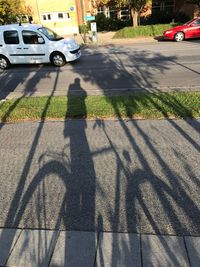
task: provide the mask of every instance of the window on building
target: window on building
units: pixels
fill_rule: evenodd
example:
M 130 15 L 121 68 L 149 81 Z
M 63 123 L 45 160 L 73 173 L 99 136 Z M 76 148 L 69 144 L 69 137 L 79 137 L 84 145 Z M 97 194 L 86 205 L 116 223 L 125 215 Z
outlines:
M 42 15 L 42 19 L 44 20 L 48 20 L 47 19 L 46 15 Z
M 19 44 L 19 40 L 18 33 L 17 31 L 4 31 L 4 42 L 7 44 Z
M 55 22 L 63 20 L 70 20 L 70 13 L 68 12 L 54 12 L 52 13 L 46 14 L 42 14 L 41 17 L 43 21 L 50 21 Z
M 65 18 L 68 19 L 70 19 L 70 15 L 67 11 L 65 14 Z
M 52 14 L 43 14 L 41 15 L 42 19 L 43 20 L 45 21 L 52 20 Z
M 62 13 L 58 13 L 58 19 L 64 19 L 64 14 Z
M 152 3 L 152 11 L 162 11 L 173 12 L 174 10 L 175 5 L 175 1 L 173 0 L 165 0 L 161 1 L 157 0 L 153 0 Z

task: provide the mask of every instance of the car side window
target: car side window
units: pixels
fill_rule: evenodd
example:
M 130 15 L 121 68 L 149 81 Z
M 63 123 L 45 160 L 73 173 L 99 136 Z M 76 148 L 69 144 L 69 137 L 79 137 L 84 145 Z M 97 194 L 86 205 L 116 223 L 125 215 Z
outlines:
M 22 31 L 22 36 L 24 44 L 44 44 L 45 42 L 44 38 L 39 34 L 36 32 L 27 30 L 23 30 L 25 31 Z
M 200 19 L 197 19 L 194 23 L 194 25 L 200 26 Z
M 19 39 L 18 32 L 14 30 L 9 30 L 11 31 L 4 31 L 3 36 L 4 34 L 4 40 L 5 44 L 19 44 Z

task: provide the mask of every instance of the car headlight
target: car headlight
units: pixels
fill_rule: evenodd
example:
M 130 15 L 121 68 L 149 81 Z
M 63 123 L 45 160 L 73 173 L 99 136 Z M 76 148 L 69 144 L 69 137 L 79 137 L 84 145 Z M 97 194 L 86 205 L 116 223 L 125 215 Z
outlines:
M 166 31 L 165 34 L 169 34 L 173 32 L 172 30 L 168 30 L 170 31 Z
M 73 49 L 75 47 L 70 43 L 67 44 L 68 49 Z

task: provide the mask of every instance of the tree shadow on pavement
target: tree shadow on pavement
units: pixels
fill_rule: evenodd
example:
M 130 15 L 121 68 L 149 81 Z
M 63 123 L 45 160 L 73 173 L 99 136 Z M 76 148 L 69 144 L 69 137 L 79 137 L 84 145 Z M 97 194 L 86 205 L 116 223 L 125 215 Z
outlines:
M 31 79 L 30 77 L 28 80 L 29 72 L 31 69 L 32 71 L 32 67 L 28 66 L 26 70 L 23 70 L 23 68 L 18 70 L 18 74 L 16 77 L 15 69 L 6 71 L 2 74 L 1 80 L 2 82 L 0 88 L 0 100 L 6 100 L 10 93 L 14 92 L 20 83 L 21 84 L 25 84 L 24 86 L 24 90 L 22 90 L 21 95 L 21 96 L 16 98 L 13 103 L 8 109 L 2 117 L 2 122 L 4 122 L 0 124 L 0 131 L 4 125 L 4 123 L 8 120 L 10 115 L 20 103 L 24 98 L 33 96 L 37 91 L 38 90 L 37 86 L 40 81 L 41 80 L 50 76 L 52 72 L 55 72 L 56 74 L 53 86 L 54 86 L 53 93 L 52 95 L 50 91 L 50 93 L 51 97 L 53 95 L 56 89 L 56 88 L 58 77 L 60 70 L 58 69 L 53 69 L 49 68 L 45 71 L 42 71 L 42 67 L 38 66 L 34 69 L 34 74 Z M 44 118 L 46 112 L 44 110 Z
M 28 180 L 30 170 L 32 165 L 36 150 L 39 144 L 39 142 L 44 125 L 44 121 L 53 95 L 56 89 L 57 82 L 59 75 L 60 71 L 58 68 L 55 80 L 52 85 L 52 90 L 47 100 L 43 111 L 41 115 L 41 120 L 36 131 L 26 159 L 17 185 L 14 192 L 9 204 L 10 206 L 7 211 L 7 215 L 3 227 L 9 228 L 11 227 L 16 229 L 19 225 L 22 218 L 23 211 L 22 207 L 26 206 L 26 199 L 30 197 L 26 195 L 26 187 Z M 14 101 L 13 104 L 5 114 L 3 117 L 5 122 L 8 116 L 14 111 L 16 107 L 24 97 L 30 96 L 34 93 L 37 83 L 44 77 L 40 74 L 35 80 L 34 76 L 27 84 L 22 97 L 19 98 Z M 15 233 L 13 231 L 12 236 L 6 244 L 9 252 L 12 247 L 13 241 L 15 237 Z M 7 232 L 2 230 L 0 238 L 0 242 L 6 239 Z M 5 125 L 5 123 L 0 123 L 0 131 Z M 38 216 L 40 217 L 39 210 L 40 206 L 38 206 Z M 45 72 L 45 76 L 50 74 L 50 72 Z M 28 87 L 30 82 L 32 87 Z M 22 197 L 25 193 L 25 199 Z M 30 193 L 30 189 L 27 189 L 29 193 Z M 30 188 L 33 186 L 30 184 Z M 24 200 L 21 202 L 22 198 Z M 11 77 L 8 79 L 12 79 Z M 26 76 L 23 77 L 26 78 Z
M 198 215 L 200 210 L 198 194 L 194 193 L 195 187 L 199 188 L 198 170 L 194 170 L 194 165 L 189 168 L 188 157 L 181 159 L 177 157 L 179 146 L 174 146 L 172 159 L 170 159 L 171 152 L 169 152 L 169 156 L 165 157 L 154 139 L 145 131 L 145 127 L 141 127 L 139 122 L 132 120 L 128 123 L 120 118 L 119 107 L 123 105 L 127 111 L 127 116 L 130 116 L 130 108 L 127 103 L 119 99 L 118 103 L 110 101 L 119 119 L 119 124 L 130 144 L 129 151 L 125 151 L 126 153 L 131 152 L 130 161 L 132 163 L 131 170 L 125 166 L 117 149 L 117 144 L 113 144 L 113 141 L 106 132 L 106 126 L 103 121 L 97 122 L 103 130 L 108 140 L 117 162 L 115 174 L 115 191 L 114 206 L 111 205 L 112 201 L 108 198 L 107 213 L 109 216 L 110 228 L 104 226 L 104 231 L 124 232 L 124 228 L 120 225 L 123 214 L 123 209 L 120 209 L 120 200 L 123 196 L 121 175 L 127 179 L 126 183 L 127 187 L 125 194 L 127 231 L 137 233 L 187 235 L 198 235 L 200 232 L 200 222 Z M 135 52 L 127 55 L 127 61 L 126 58 L 121 59 L 120 54 L 116 53 L 111 49 L 108 57 L 102 53 L 100 59 L 101 63 L 99 69 L 95 70 L 91 68 L 85 69 L 73 68 L 77 73 L 83 77 L 85 81 L 90 81 L 107 94 L 110 82 L 117 85 L 123 75 L 127 79 L 124 85 L 125 88 L 134 87 L 149 91 L 153 91 L 152 84 L 156 87 L 156 82 L 151 74 L 152 69 L 156 70 L 164 75 L 165 71 L 170 67 L 170 63 L 176 60 L 175 58 L 165 58 L 158 54 L 152 57 L 145 50 L 143 53 Z M 186 119 L 180 124 L 175 120 L 170 120 L 168 114 L 165 114 L 160 105 L 152 102 L 156 110 L 160 111 L 167 120 L 165 122 L 171 130 L 172 134 L 168 136 L 171 145 L 173 142 L 173 134 L 180 136 L 180 139 L 188 145 L 195 156 L 199 151 L 199 144 L 196 138 L 190 135 L 190 130 L 200 133 L 200 125 L 198 121 Z M 181 117 L 188 110 L 172 96 L 170 101 L 165 101 L 164 96 L 158 96 L 169 107 L 175 104 L 177 114 Z M 140 137 L 142 143 L 138 144 L 137 143 L 133 133 Z M 156 131 L 165 137 L 165 133 L 157 126 Z M 113 71 L 103 71 L 110 65 Z M 147 154 L 144 154 L 144 147 L 140 144 L 145 144 Z M 139 64 L 141 57 L 146 64 Z M 149 159 L 148 154 L 152 155 L 152 163 Z M 139 168 L 134 167 L 136 161 L 138 162 Z M 171 251 L 171 255 L 176 258 L 175 252 Z M 181 172 L 181 166 L 184 166 L 184 173 Z M 196 164 L 198 167 L 198 159 L 196 158 Z M 102 198 L 106 195 L 102 191 Z M 132 62 L 132 64 L 123 64 L 128 62 Z M 105 226 L 105 218 L 102 217 Z M 113 252 L 113 263 L 115 253 Z M 135 155 L 136 159 L 132 156 Z
M 57 133 L 56 140 L 52 141 L 55 136 L 50 128 L 42 122 L 39 123 L 35 133 L 14 193 L 10 202 L 5 222 L 3 227 L 50 229 L 63 230 L 100 231 L 122 232 L 145 234 L 154 234 L 197 235 L 200 231 L 199 208 L 199 182 L 198 171 L 194 167 L 197 162 L 195 148 L 199 149 L 195 134 L 199 131 L 199 122 L 184 120 L 180 123 L 168 119 L 167 114 L 164 123 L 167 127 L 163 129 L 154 120 L 149 124 L 144 121 L 128 120 L 122 120 L 119 115 L 119 106 L 124 105 L 128 115 L 130 111 L 128 104 L 120 100 L 116 103 L 111 103 L 118 120 L 112 121 L 96 120 L 92 122 L 87 121 L 87 112 L 85 102 L 87 95 L 87 91 L 81 83 L 79 79 L 75 79 L 69 86 L 67 109 L 65 123 L 53 126 L 53 131 Z M 96 70 L 90 65 L 85 68 L 74 65 L 74 71 L 82 77 L 107 93 L 110 81 L 116 85 L 123 78 L 126 83 L 124 87 L 133 87 L 146 90 L 156 84 L 151 71 L 153 69 L 164 75 L 174 58 L 164 58 L 158 53 L 153 57 L 146 51 L 125 54 L 125 60 L 131 60 L 127 67 L 118 53 L 111 51 L 111 58 L 101 53 L 100 60 L 100 69 Z M 115 252 L 120 251 L 124 252 L 124 259 L 129 257 L 131 253 L 131 240 L 120 245 L 120 239 L 116 234 L 111 241 L 111 266 L 117 266 L 118 262 Z M 83 111 L 81 120 L 67 119 L 73 108 L 73 91 L 78 88 L 80 93 L 79 104 Z M 194 166 L 189 155 L 184 155 L 180 145 L 173 142 L 175 136 L 187 144 L 188 151 L 193 153 Z M 41 117 L 44 121 L 47 111 L 56 87 L 56 80 Z M 69 239 L 65 238 L 63 263 L 67 266 L 68 245 Z M 101 267 L 105 265 L 104 252 L 99 250 Z M 176 258 L 176 252 L 168 248 L 168 252 L 172 258 Z M 46 143 L 46 151 L 39 151 L 42 141 Z M 96 248 L 96 239 L 94 235 L 90 241 L 92 246 Z M 177 113 L 182 109 L 181 104 L 177 103 Z M 162 107 L 156 104 L 154 108 L 162 111 Z M 190 137 L 190 129 L 195 129 L 195 133 Z M 0 238 L 0 244 L 4 236 L 4 231 Z M 139 63 L 142 58 L 145 64 Z M 55 261 L 53 266 L 59 266 Z M 33 160 L 37 157 L 38 163 Z M 46 247 L 47 253 L 50 248 Z M 45 131 L 46 135 L 41 137 Z M 170 106 L 170 102 L 165 103 Z
M 95 220 L 95 214 L 96 178 L 92 156 L 86 135 L 87 121 L 83 119 L 75 121 L 67 119 L 73 107 L 73 97 L 69 97 L 67 105 L 66 118 L 63 131 L 61 135 L 64 139 L 64 145 L 62 151 L 56 151 L 52 146 L 52 150 L 43 151 L 38 160 L 39 169 L 35 171 L 35 175 L 31 178 L 32 170 L 32 165 L 41 141 L 41 136 L 45 126 L 43 122 L 39 123 L 29 152 L 14 195 L 10 205 L 4 227 L 15 228 L 32 228 L 33 224 L 35 229 L 74 230 L 79 230 L 80 228 L 85 231 L 95 231 L 96 227 Z M 32 258 L 36 260 L 38 265 L 45 264 L 45 258 L 48 257 L 50 248 L 47 243 L 43 248 L 39 239 L 38 244 L 34 244 L 38 249 L 31 252 Z M 79 79 L 75 79 L 74 83 L 70 85 L 68 94 L 71 95 L 71 91 L 78 86 L 82 92 L 79 103 L 84 111 L 84 117 L 88 117 L 85 102 L 86 92 L 81 88 Z M 69 237 L 66 235 L 63 254 L 62 263 L 64 266 L 68 263 L 66 258 L 69 253 Z M 94 256 L 95 258 L 96 236 L 95 234 L 90 237 L 90 245 L 94 250 Z M 51 100 L 51 95 L 43 112 L 42 119 L 44 118 Z M 5 239 L 4 235 L 8 233 L 3 231 L 0 237 L 0 241 Z M 21 248 L 22 255 L 27 248 L 24 243 Z M 11 249 L 13 241 L 12 238 L 7 246 Z M 57 266 L 56 259 L 52 258 L 53 266 Z M 45 255 L 40 255 L 40 250 L 45 251 Z M 78 262 L 82 255 L 76 258 Z M 22 263 L 19 258 L 18 264 Z
M 21 93 L 27 96 L 32 95 L 33 95 L 36 90 L 37 83 L 46 76 L 48 76 L 52 70 L 48 72 L 48 70 L 46 73 L 42 72 L 42 67 L 45 67 L 43 66 L 37 66 L 33 67 L 29 65 L 20 65 L 20 67 L 15 65 L 10 69 L 0 72 L 1 85 L 0 86 L 0 100 L 6 99 L 7 97 L 17 89 L 19 85 L 24 85 L 24 89 Z M 32 78 L 28 79 L 30 75 L 30 72 L 34 72 Z M 31 83 L 31 88 L 30 86 Z

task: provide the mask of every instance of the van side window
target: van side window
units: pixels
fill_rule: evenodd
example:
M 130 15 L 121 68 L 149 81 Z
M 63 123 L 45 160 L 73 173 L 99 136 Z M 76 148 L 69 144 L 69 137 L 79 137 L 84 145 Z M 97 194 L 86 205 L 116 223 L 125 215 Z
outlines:
M 11 31 L 4 31 L 3 36 L 4 34 L 4 40 L 5 44 L 19 44 L 19 41 L 18 32 L 13 30 Z
M 24 44 L 44 44 L 45 42 L 42 36 L 39 34 L 33 31 L 24 30 L 23 32 L 22 30 L 22 36 Z

